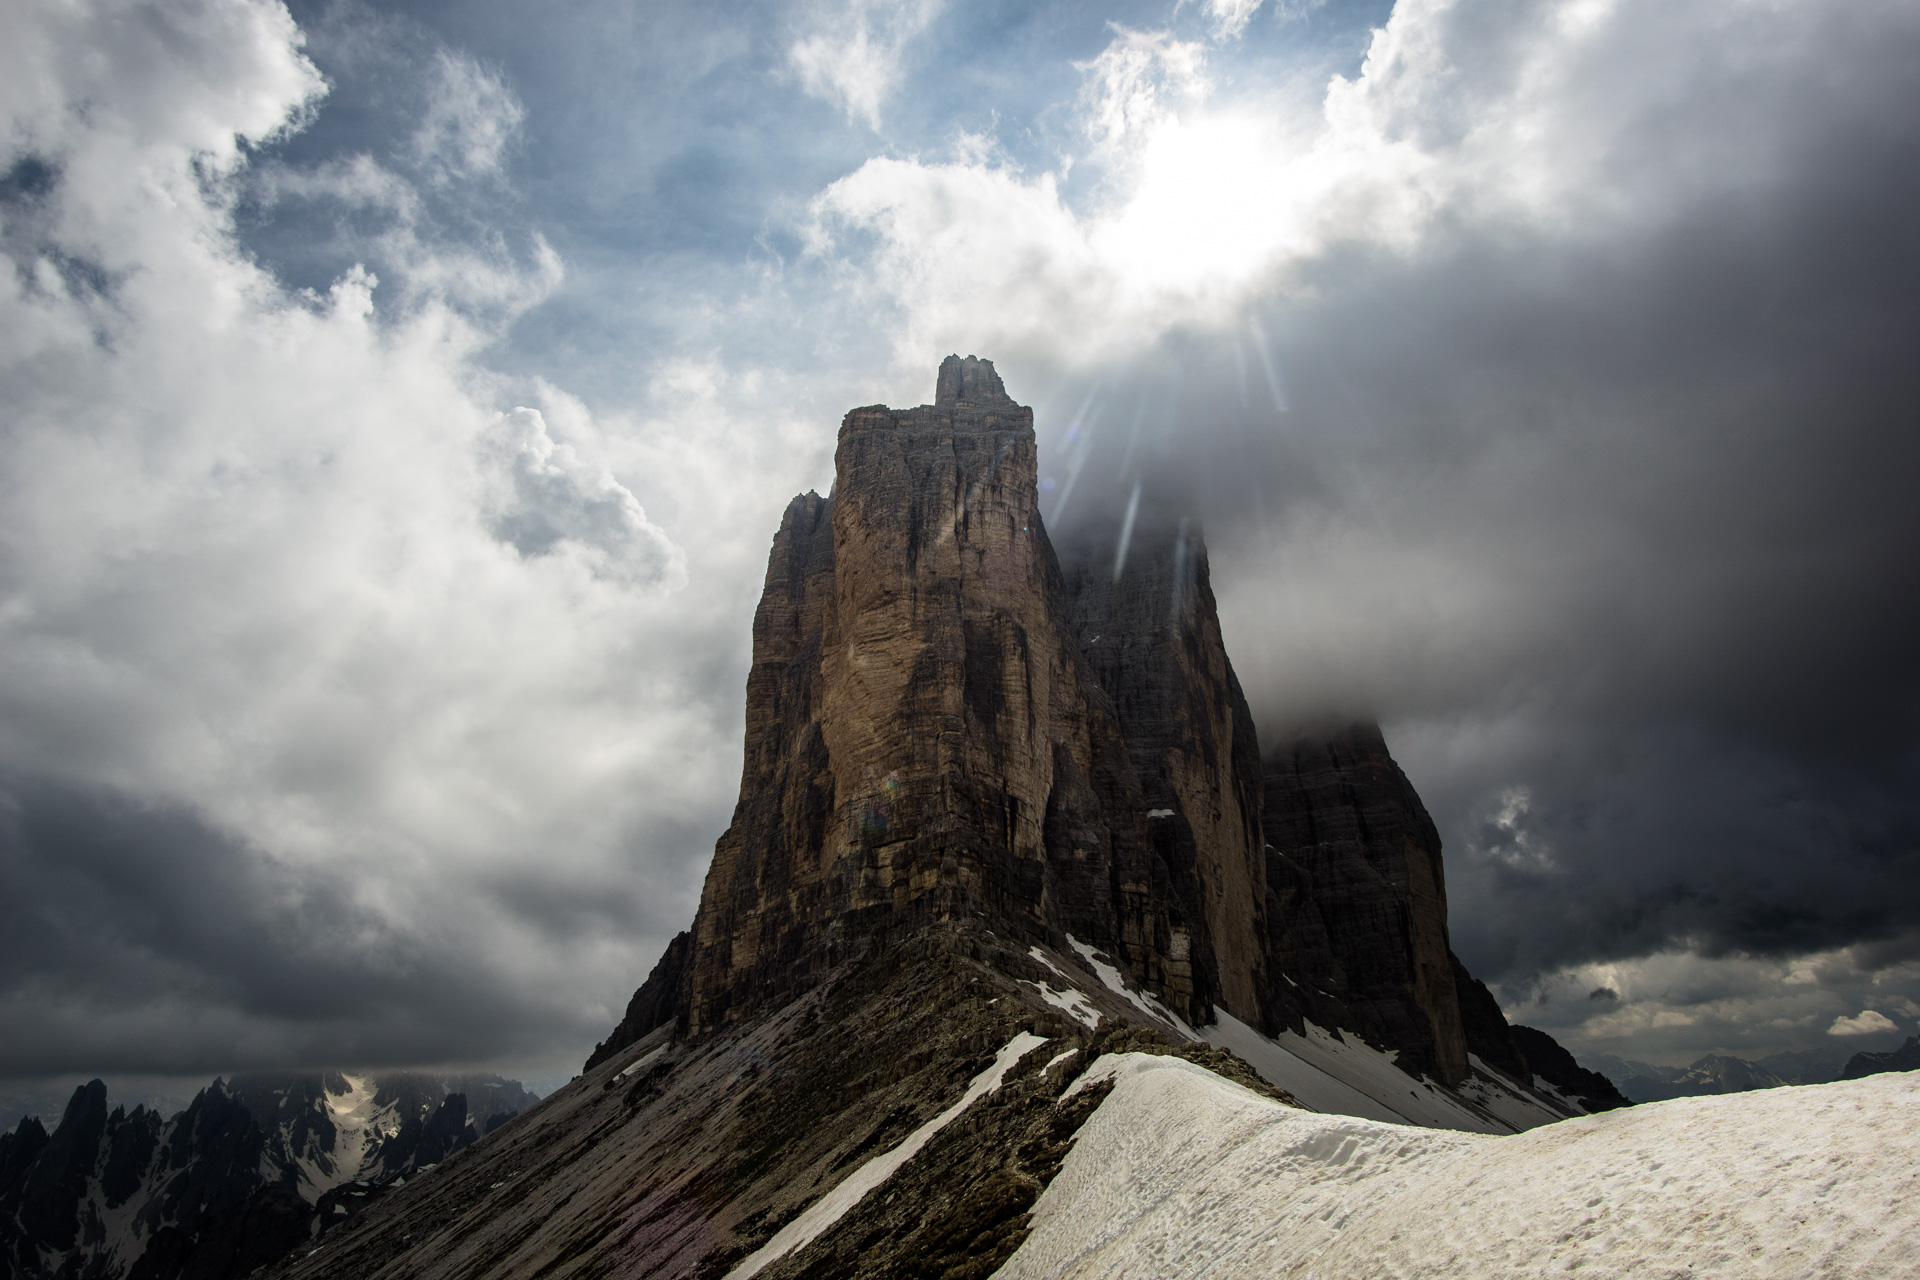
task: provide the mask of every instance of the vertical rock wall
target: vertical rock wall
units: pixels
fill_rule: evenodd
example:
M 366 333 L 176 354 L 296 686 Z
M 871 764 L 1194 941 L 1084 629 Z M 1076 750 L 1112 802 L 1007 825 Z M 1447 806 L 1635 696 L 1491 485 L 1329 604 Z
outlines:
M 1153 507 L 1080 530 L 1061 563 L 1040 521 L 1032 412 L 1009 399 L 990 362 L 950 356 L 938 373 L 936 403 L 902 411 L 874 405 L 847 413 L 839 436 L 834 495 L 796 497 L 780 523 L 754 628 L 742 787 L 732 824 L 719 841 L 692 932 L 676 940 L 596 1059 L 672 1019 L 687 1033 L 711 1029 L 802 992 L 826 974 L 930 922 L 976 918 L 1004 938 L 1061 944 L 1068 933 L 1121 959 L 1136 979 L 1198 1023 L 1218 1004 L 1270 1032 L 1308 1018 L 1402 1052 L 1404 1066 L 1453 1084 L 1466 1076 L 1469 1021 L 1490 1048 L 1505 1048 L 1483 989 L 1466 1020 L 1450 951 L 1438 833 L 1372 724 L 1290 737 L 1261 758 L 1252 719 L 1224 647 L 1198 527 Z
M 1017 937 L 1056 940 L 1065 932 L 1110 951 L 1168 1002 L 1198 1018 L 1213 1000 L 1212 965 L 1194 965 L 1192 930 L 1164 858 L 1157 854 L 1119 718 L 1073 637 L 1060 570 L 1039 518 L 1032 412 L 1008 399 L 989 362 L 952 357 L 941 367 L 936 404 L 900 411 L 877 406 L 851 410 L 841 427 L 833 498 L 804 497 L 790 505 L 770 558 L 766 592 L 756 617 L 742 790 L 732 825 L 719 842 L 696 919 L 686 1001 L 690 1031 L 721 1025 L 748 1005 L 792 995 L 820 973 L 921 922 L 976 916 Z
M 1195 922 L 1197 963 L 1213 966 L 1209 978 L 1227 1011 L 1252 1024 L 1263 1023 L 1267 886 L 1261 827 L 1261 767 L 1255 726 L 1224 646 L 1200 531 L 1185 518 L 1135 509 L 1134 519 L 1121 523 L 1099 522 L 1081 531 L 1065 556 L 1070 613 L 1078 640 L 1104 690 L 1113 701 L 1149 818 L 1149 835 L 1171 872 L 1186 916 Z
M 1293 998 L 1308 1017 L 1313 1003 L 1331 1000 L 1347 1011 L 1341 1023 L 1378 1044 L 1402 1050 L 1412 1065 L 1451 1085 L 1467 1074 L 1466 1041 L 1448 938 L 1445 890 L 1439 834 L 1412 787 L 1391 757 L 1377 725 L 1362 723 L 1296 737 L 1268 749 L 1264 770 L 1264 832 L 1268 847 L 1268 879 L 1280 904 L 1273 912 L 1276 975 L 1284 985 L 1304 988 L 1303 995 L 1276 988 L 1276 1004 Z

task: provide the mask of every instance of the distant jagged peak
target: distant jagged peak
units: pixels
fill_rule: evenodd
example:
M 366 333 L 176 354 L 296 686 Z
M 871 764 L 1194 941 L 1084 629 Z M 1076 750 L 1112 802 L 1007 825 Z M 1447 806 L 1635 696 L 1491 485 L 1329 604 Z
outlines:
M 1012 403 L 991 361 L 971 355 L 964 357 L 954 354 L 945 358 L 939 370 L 936 391 L 935 407 L 966 403 L 980 405 L 1004 403 Z

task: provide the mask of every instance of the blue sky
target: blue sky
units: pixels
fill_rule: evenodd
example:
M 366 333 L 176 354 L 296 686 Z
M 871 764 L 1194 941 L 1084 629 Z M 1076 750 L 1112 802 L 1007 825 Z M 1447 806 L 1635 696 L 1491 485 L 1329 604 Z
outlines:
M 1918 18 L 1902 3 L 1598 0 L 974 5 L 928 0 L 749 5 L 105 3 L 24 4 L 0 63 L 0 244 L 13 264 L 0 334 L 0 842 L 6 1079 L 134 1078 L 340 1062 L 570 1071 L 692 908 L 735 792 L 749 621 L 777 516 L 792 493 L 829 484 L 835 426 L 851 405 L 924 402 L 949 351 L 994 358 L 1014 397 L 1035 406 L 1055 530 L 1151 481 L 1205 522 L 1230 650 L 1266 735 L 1328 713 L 1377 716 L 1446 835 L 1456 948 L 1518 1016 L 1582 1050 L 1681 1062 L 1711 1049 L 1884 1048 L 1920 1027 L 1920 685 L 1913 674 L 1915 229 Z

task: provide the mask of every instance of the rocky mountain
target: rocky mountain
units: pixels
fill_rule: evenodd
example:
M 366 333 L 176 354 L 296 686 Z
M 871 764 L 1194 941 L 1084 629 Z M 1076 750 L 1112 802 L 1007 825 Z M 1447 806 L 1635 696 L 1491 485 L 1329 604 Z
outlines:
M 106 1086 L 96 1079 L 76 1090 L 51 1133 L 33 1116 L 0 1136 L 0 1250 L 10 1278 L 84 1277 L 162 1280 L 239 1276 L 284 1254 L 497 1127 L 537 1100 L 516 1083 L 493 1076 L 443 1077 L 407 1073 L 374 1077 L 331 1072 L 217 1080 L 170 1120 L 142 1105 L 108 1111 Z
M 1638 1104 L 1675 1098 L 1724 1094 L 1793 1085 L 1825 1083 L 1844 1078 L 1842 1073 L 1848 1059 L 1844 1051 L 1814 1051 L 1780 1053 L 1755 1061 L 1729 1055 L 1706 1055 L 1685 1067 L 1669 1067 L 1607 1055 L 1595 1055 L 1590 1059 L 1597 1072 L 1616 1085 L 1621 1093 Z
M 1841 1079 L 1852 1080 L 1887 1072 L 1920 1070 L 1920 1037 L 1910 1037 L 1900 1048 L 1887 1052 L 1859 1052 L 1849 1059 L 1841 1074 Z
M 1439 836 L 1373 724 L 1295 726 L 1262 743 L 1222 642 L 1200 527 L 1146 498 L 1056 547 L 1039 514 L 1032 412 L 1011 400 L 989 361 L 954 356 L 941 366 L 932 405 L 854 408 L 841 423 L 832 493 L 796 497 L 780 520 L 753 629 L 740 800 L 718 843 L 691 929 L 675 938 L 579 1078 L 508 1129 L 471 1146 L 281 1266 L 287 1276 L 986 1276 L 1017 1252 L 1032 1209 L 1112 1083 L 1082 1073 L 1108 1057 L 1168 1056 L 1282 1106 L 1484 1134 L 1510 1134 L 1622 1100 L 1572 1068 L 1547 1036 L 1518 1034 L 1449 950 Z

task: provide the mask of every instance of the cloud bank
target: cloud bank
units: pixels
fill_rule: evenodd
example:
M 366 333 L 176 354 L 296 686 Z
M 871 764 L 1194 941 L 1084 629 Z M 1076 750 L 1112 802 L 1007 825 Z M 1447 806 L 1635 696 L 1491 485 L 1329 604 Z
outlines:
M 10 134 L 3 198 L 10 285 L 0 299 L 7 404 L 0 475 L 0 847 L 9 920 L 0 1013 L 14 1028 L 0 1070 L 25 1075 L 118 1070 L 205 1072 L 274 1064 L 567 1057 L 691 908 L 713 795 L 737 758 L 724 694 L 704 669 L 744 648 L 739 602 L 719 591 L 688 599 L 689 563 L 735 571 L 724 539 L 694 557 L 647 509 L 646 484 L 701 489 L 700 517 L 731 522 L 730 492 L 761 503 L 747 467 L 718 484 L 675 423 L 623 423 L 618 444 L 586 407 L 551 385 L 505 381 L 476 358 L 504 322 L 551 290 L 559 268 L 536 244 L 527 267 L 459 245 L 441 255 L 415 184 L 493 180 L 519 112 L 499 78 L 444 53 L 431 63 L 440 86 L 407 144 L 412 176 L 363 156 L 301 171 L 249 163 L 258 150 L 324 107 L 324 87 L 284 9 L 227 0 L 191 6 L 30 5 L 5 53 Z M 291 290 L 238 248 L 234 219 L 258 180 L 307 200 L 373 201 L 406 216 L 372 228 L 366 247 L 405 261 L 395 285 L 356 265 L 322 291 Z
M 1331 712 L 1381 715 L 1450 840 L 1456 944 L 1518 1006 L 1540 982 L 1598 963 L 1686 955 L 1770 965 L 1862 942 L 1899 943 L 1920 911 L 1919 686 L 1902 641 L 1917 621 L 1902 582 L 1920 549 L 1920 522 L 1903 490 L 1917 463 L 1906 351 L 1920 334 L 1910 207 L 1920 139 L 1907 67 L 1920 26 L 1900 7 L 1400 2 L 1352 75 L 1333 76 L 1315 113 L 1289 112 L 1289 90 L 1220 74 L 1231 21 L 1211 39 L 1121 28 L 1083 68 L 1084 161 L 1100 174 L 1070 199 L 1067 173 L 989 160 L 880 157 L 826 189 L 813 206 L 820 243 L 861 258 L 876 306 L 893 306 L 896 351 L 1011 350 L 1010 379 L 1053 389 L 1041 426 L 1058 485 L 1048 517 L 1057 529 L 1145 481 L 1172 490 L 1207 522 L 1231 650 L 1267 730 Z M 1630 1018 L 1565 1004 L 1531 1014 L 1586 1048 L 1648 1029 Z M 1633 984 L 1641 1012 L 1687 1019 L 1698 1044 L 1755 1043 L 1729 1005 L 1712 1021 Z M 1846 983 L 1767 1033 L 1777 1044 L 1822 1035 L 1851 986 Z
M 1327 712 L 1378 716 L 1447 836 L 1455 947 L 1521 1017 L 1586 1050 L 1649 1058 L 1896 1040 L 1920 1019 L 1920 686 L 1911 667 L 1914 437 L 1920 22 L 1905 5 L 1402 0 L 1394 5 L 1037 6 L 1016 16 L 941 5 L 577 6 L 533 31 L 482 12 L 424 20 L 347 4 L 102 4 L 27 4 L 0 56 L 0 245 L 12 266 L 0 326 L 0 1014 L 15 1028 L 0 1076 L 221 1071 L 272 1065 L 575 1062 L 684 921 L 734 792 L 749 619 L 777 513 L 793 492 L 829 482 L 833 424 L 850 404 L 923 402 L 941 355 L 978 351 L 1038 413 L 1049 522 L 1062 537 L 1146 483 L 1205 523 L 1231 651 L 1266 734 Z

